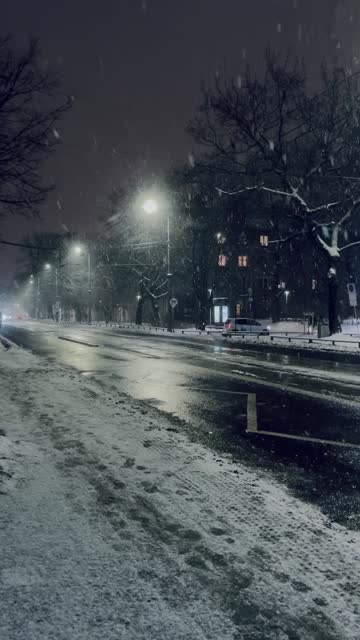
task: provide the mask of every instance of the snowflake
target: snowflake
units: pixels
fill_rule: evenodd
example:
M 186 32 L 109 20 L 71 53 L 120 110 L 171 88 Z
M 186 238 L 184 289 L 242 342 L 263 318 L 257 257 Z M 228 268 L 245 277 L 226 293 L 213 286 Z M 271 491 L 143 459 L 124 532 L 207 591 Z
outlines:
M 53 134 L 55 139 L 60 139 L 60 135 L 57 129 L 54 128 L 53 130 Z
M 269 147 L 270 151 L 274 151 L 275 147 L 274 141 L 273 140 L 269 140 Z

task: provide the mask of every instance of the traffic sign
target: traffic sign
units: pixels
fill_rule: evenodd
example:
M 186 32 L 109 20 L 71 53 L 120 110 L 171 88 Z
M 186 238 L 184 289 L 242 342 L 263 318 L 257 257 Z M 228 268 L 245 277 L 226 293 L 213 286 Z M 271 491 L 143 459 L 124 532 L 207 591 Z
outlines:
M 174 297 L 170 299 L 170 305 L 173 309 L 174 308 L 178 305 L 178 299 Z
M 357 306 L 357 294 L 356 287 L 354 283 L 349 283 L 348 282 L 347 287 L 349 298 L 349 304 L 352 308 Z

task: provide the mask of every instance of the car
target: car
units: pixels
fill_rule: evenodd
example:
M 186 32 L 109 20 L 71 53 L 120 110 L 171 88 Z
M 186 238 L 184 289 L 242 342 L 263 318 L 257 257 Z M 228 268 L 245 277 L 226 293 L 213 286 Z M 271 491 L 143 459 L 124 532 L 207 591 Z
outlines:
M 251 333 L 259 335 L 269 335 L 270 333 L 269 329 L 256 320 L 249 318 L 229 318 L 225 323 L 222 335 L 225 337 L 234 333 L 234 332 Z

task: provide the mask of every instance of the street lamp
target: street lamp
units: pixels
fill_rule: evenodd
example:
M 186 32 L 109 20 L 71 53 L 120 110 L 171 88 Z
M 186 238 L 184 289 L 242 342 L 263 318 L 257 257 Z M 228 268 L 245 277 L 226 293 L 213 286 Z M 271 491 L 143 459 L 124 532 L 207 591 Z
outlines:
M 290 291 L 286 290 L 284 292 L 285 296 L 286 306 L 288 303 L 288 298 L 290 294 Z
M 172 333 L 173 327 L 173 315 L 174 311 L 172 306 L 170 302 L 173 296 L 172 293 L 172 289 L 173 281 L 172 283 L 171 262 L 171 255 L 170 232 L 170 217 L 168 214 L 167 219 L 167 279 L 168 283 L 167 298 L 167 330 Z M 143 203 L 142 207 L 145 213 L 150 215 L 156 213 L 159 209 L 159 205 L 157 201 L 152 198 L 147 198 Z
M 91 261 L 91 257 L 90 250 L 83 247 L 79 245 L 75 245 L 73 250 L 75 254 L 79 256 L 85 253 L 87 254 L 87 260 L 88 282 L 88 324 L 92 324 L 92 282 Z
M 158 202 L 151 198 L 148 198 L 143 204 L 143 210 L 148 214 L 152 214 L 157 212 L 159 207 L 158 206 Z

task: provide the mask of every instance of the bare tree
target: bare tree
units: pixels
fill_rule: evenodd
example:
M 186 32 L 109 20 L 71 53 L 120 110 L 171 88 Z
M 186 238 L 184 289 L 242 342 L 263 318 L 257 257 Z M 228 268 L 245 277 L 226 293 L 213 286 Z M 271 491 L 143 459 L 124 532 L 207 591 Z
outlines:
M 44 183 L 40 174 L 41 166 L 59 141 L 59 134 L 54 126 L 71 104 L 71 100 L 60 94 L 56 80 L 51 72 L 41 66 L 38 46 L 36 41 L 32 40 L 26 50 L 20 56 L 14 52 L 10 38 L 0 39 L 0 203 L 2 212 L 15 213 L 35 213 L 52 186 Z
M 201 148 L 196 164 L 196 172 L 213 178 L 213 186 L 220 193 L 236 195 L 253 193 L 261 205 L 270 195 L 282 205 L 277 207 L 279 217 L 274 225 L 279 234 L 270 241 L 280 247 L 307 237 L 318 250 L 326 256 L 329 276 L 329 322 L 331 334 L 339 328 L 336 298 L 336 276 L 337 266 L 345 250 L 360 242 L 355 237 L 345 240 L 358 223 L 360 199 L 360 106 L 357 73 L 350 77 L 342 70 L 322 71 L 323 89 L 320 94 L 310 95 L 307 86 L 305 71 L 300 63 L 287 60 L 280 62 L 268 52 L 264 77 L 261 81 L 247 70 L 243 79 L 216 81 L 214 88 L 204 92 L 202 104 L 188 129 Z

